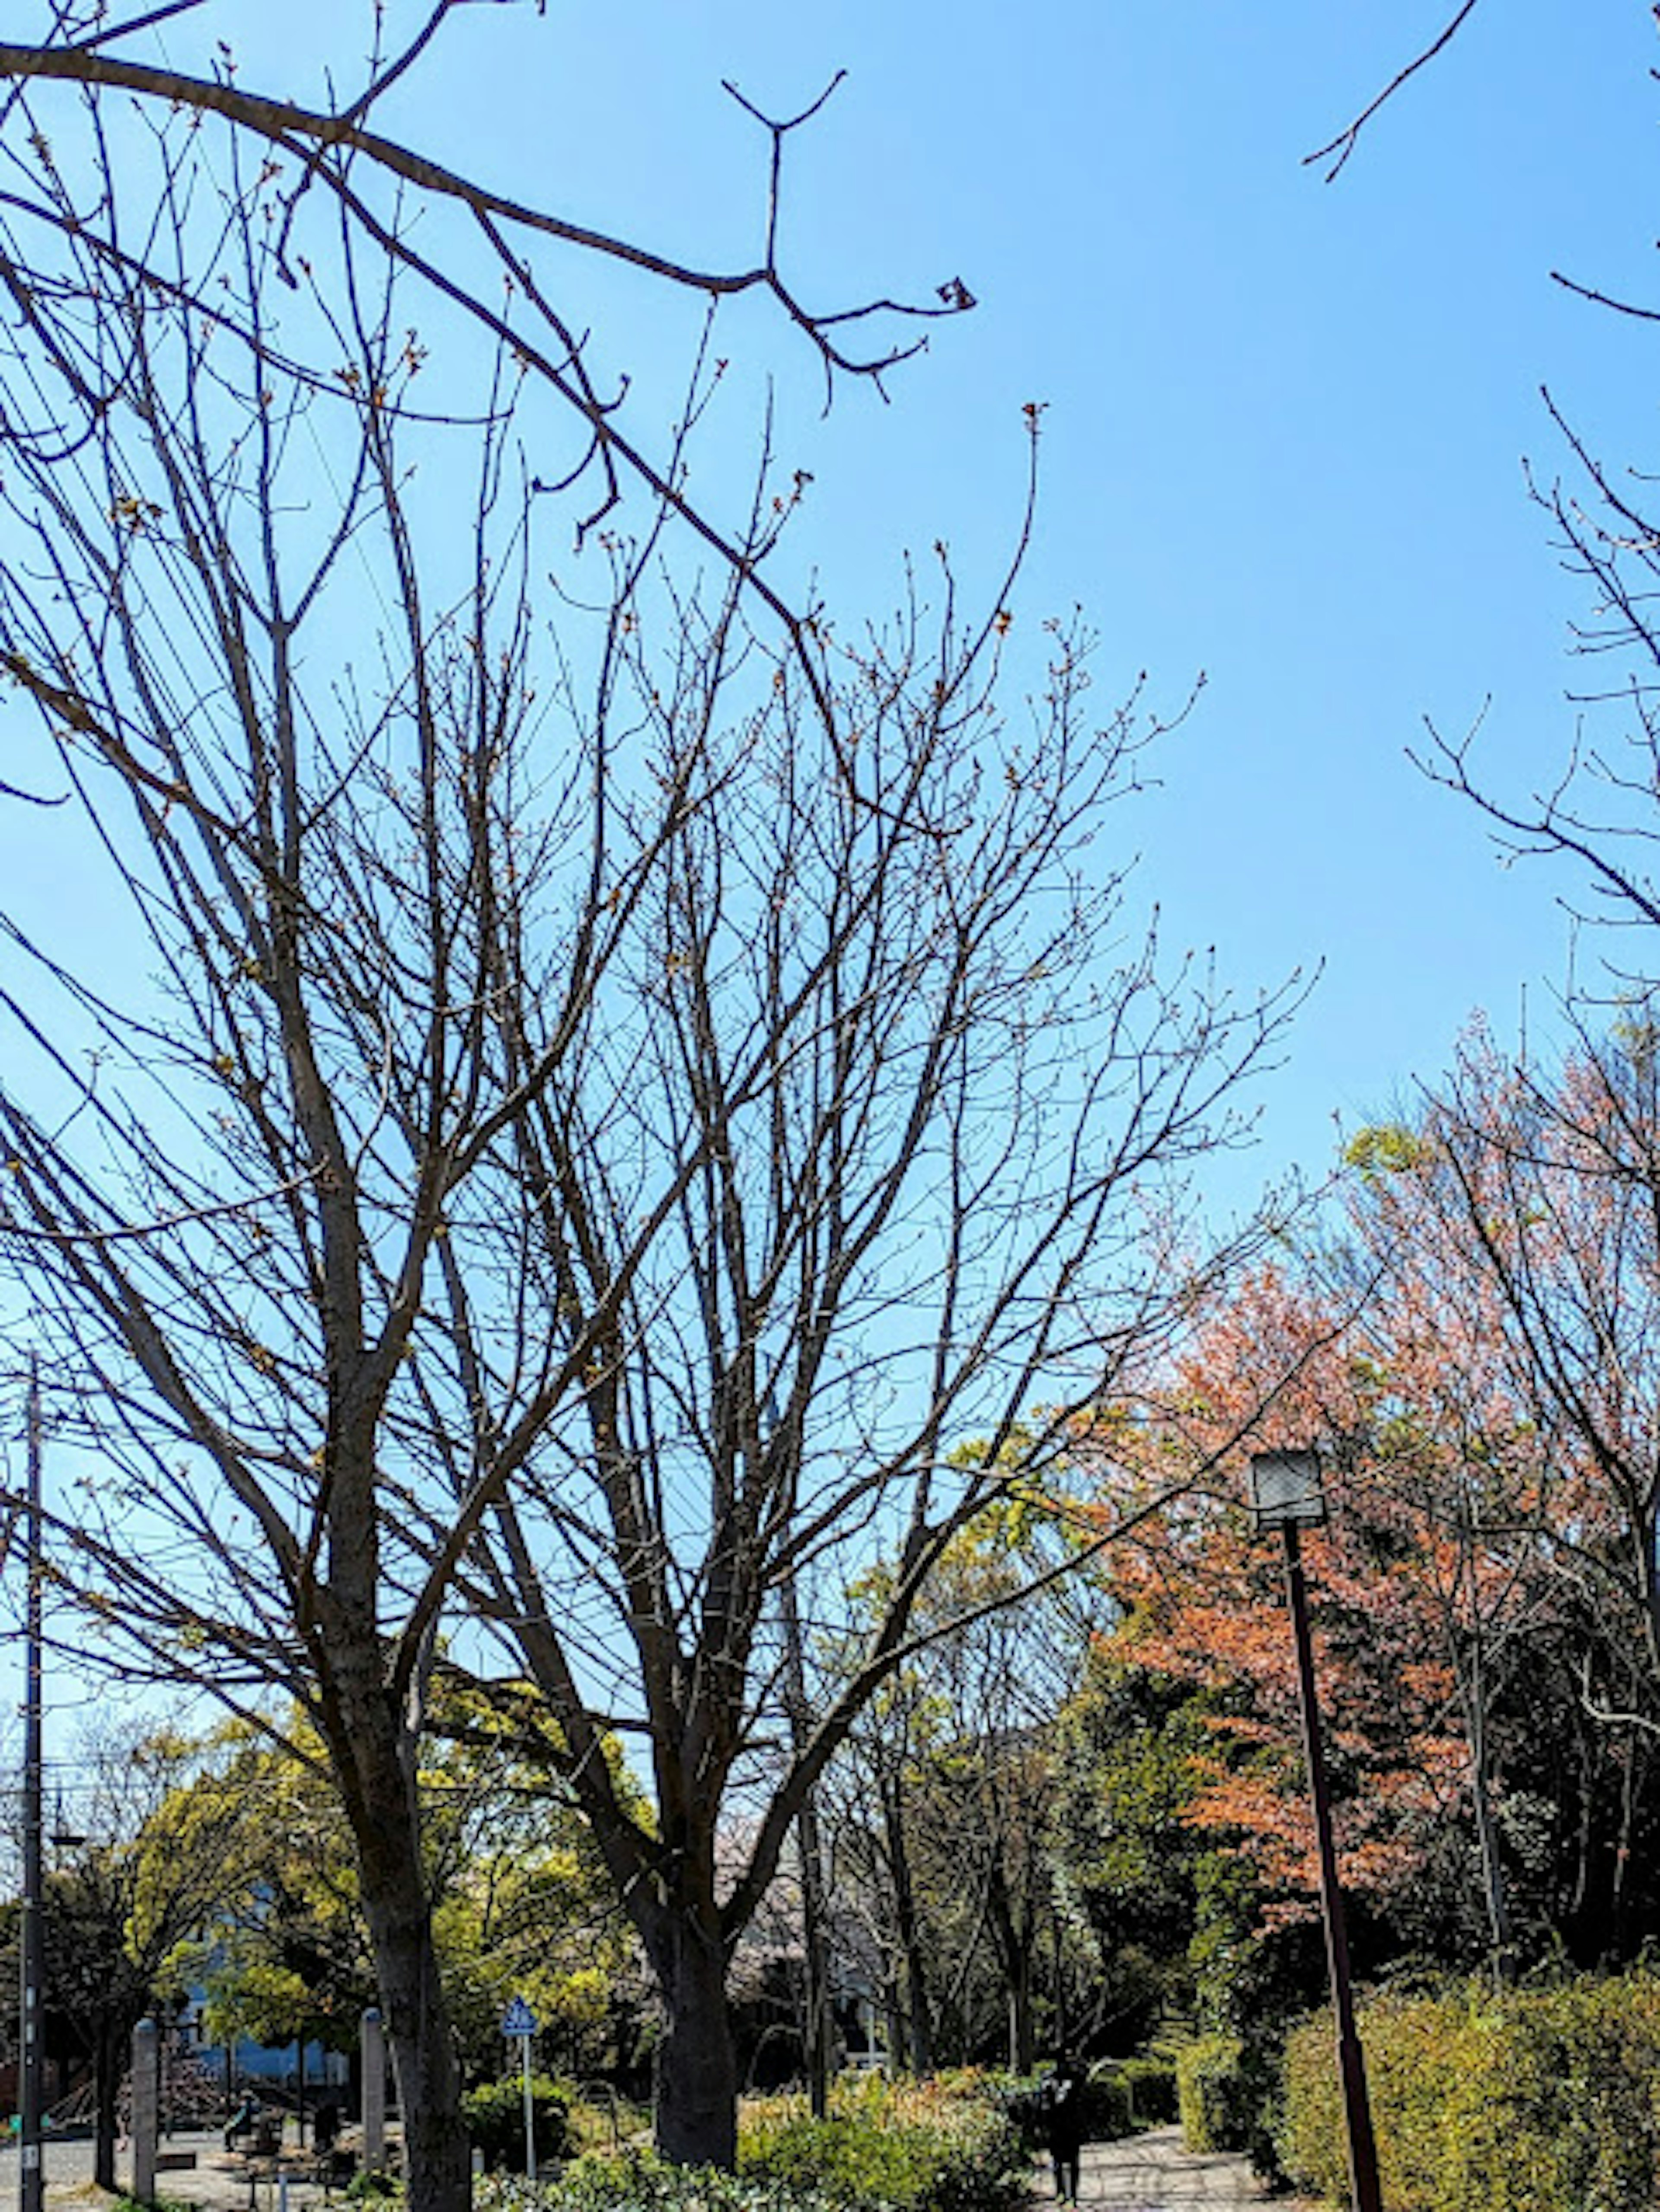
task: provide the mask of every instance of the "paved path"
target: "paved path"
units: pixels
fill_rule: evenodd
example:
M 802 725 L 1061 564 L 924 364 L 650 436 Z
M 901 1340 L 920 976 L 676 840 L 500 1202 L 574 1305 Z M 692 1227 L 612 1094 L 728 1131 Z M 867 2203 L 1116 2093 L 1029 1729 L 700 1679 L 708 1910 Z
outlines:
M 1186 2212 L 1186 2207 L 1209 2207 L 1213 2212 L 1253 2212 L 1268 2202 L 1244 2158 L 1228 2154 L 1195 2154 L 1183 2149 L 1179 2129 L 1166 2126 L 1121 2142 L 1086 2145 L 1081 2165 L 1081 2212 L 1111 2207 L 1113 2212 Z M 263 2180 L 254 2196 L 240 2160 L 226 2158 L 218 2135 L 178 2135 L 163 2149 L 195 2149 L 198 2157 L 195 2170 L 159 2174 L 158 2188 L 165 2197 L 214 2212 L 282 2212 L 280 2192 Z M 91 2146 L 84 2142 L 48 2141 L 46 2154 L 47 2212 L 88 2212 L 96 2201 L 90 2188 Z M 16 2203 L 17 2150 L 0 2147 L 0 2208 Z M 288 2212 L 323 2212 L 322 2191 L 291 2183 Z M 1046 2164 L 1033 2212 L 1052 2206 L 1053 2196 Z M 1280 2197 L 1278 2212 L 1314 2212 L 1314 2209 Z M 130 2154 L 123 2148 L 117 2168 L 124 2181 L 130 2175 Z M 336 2192 L 333 2212 L 342 2212 L 343 2200 Z
M 252 2183 L 245 2160 L 225 2154 L 221 2132 L 180 2132 L 162 2140 L 161 2154 L 194 2152 L 197 2164 L 191 2169 L 158 2172 L 157 2192 L 168 2200 L 205 2209 L 204 2212 L 282 2212 L 284 2192 L 269 2178 Z M 92 2144 L 86 2139 L 52 2139 L 49 2135 L 43 2151 L 47 2212 L 81 2212 L 108 2202 L 91 2187 Z M 291 2179 L 286 2195 L 288 2212 L 321 2212 L 325 2192 L 308 2180 Z M 15 2205 L 18 2198 L 18 2152 L 14 2143 L 0 2148 L 0 2207 Z M 131 2179 L 131 2148 L 124 2142 L 117 2151 L 116 2172 L 124 2187 Z M 331 2201 L 337 2212 L 345 2204 L 341 2191 L 334 2191 Z
M 1167 2126 L 1120 2141 L 1087 2145 L 1083 2153 L 1079 2191 L 1082 2212 L 1098 2206 L 1117 2208 L 1119 2212 L 1181 2212 L 1181 2207 L 1212 2207 L 1218 2212 L 1244 2212 L 1270 2202 L 1243 2157 L 1225 2154 L 1190 2154 L 1183 2148 L 1179 2128 Z M 1276 2200 L 1281 2212 L 1314 2212 L 1284 2197 Z M 1039 2203 L 1053 2203 L 1053 2188 L 1046 2173 Z

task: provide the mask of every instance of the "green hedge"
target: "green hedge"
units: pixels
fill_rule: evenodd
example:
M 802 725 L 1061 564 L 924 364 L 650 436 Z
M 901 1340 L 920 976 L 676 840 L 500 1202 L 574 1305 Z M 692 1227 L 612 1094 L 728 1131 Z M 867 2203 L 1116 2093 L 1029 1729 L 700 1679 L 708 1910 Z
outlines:
M 665 2165 L 650 2151 L 579 2156 L 556 2180 L 532 2191 L 522 2180 L 505 2176 L 482 2183 L 475 2194 L 475 2212 L 1023 2212 L 1031 2196 L 1031 2155 L 985 2077 L 964 2074 L 921 2083 L 847 2076 L 833 2088 L 830 2112 L 815 2122 L 803 2096 L 746 2100 L 740 2110 L 739 2173 Z
M 1104 2062 L 1090 2069 L 1083 2082 L 1079 2112 L 1082 2139 L 1086 2142 L 1120 2139 L 1153 2122 L 1146 2114 L 1137 2115 L 1128 2069 L 1141 2062 Z M 1049 2120 L 1048 2086 L 1053 2076 L 1048 2072 L 1029 2076 L 1002 2077 L 997 2094 L 1030 2153 L 1035 2154 L 1047 2148 Z M 1174 2117 L 1172 2075 L 1171 2117 Z
M 1652 2212 L 1660 2197 L 1660 1978 L 1645 1974 L 1498 1995 L 1481 1986 L 1442 1996 L 1379 1999 L 1363 2007 L 1360 2019 L 1384 2201 L 1393 2212 Z M 1347 2202 L 1346 2142 L 1329 2016 L 1321 2016 L 1294 2033 L 1287 2046 L 1280 2152 L 1292 2179 L 1337 2204 Z
M 1134 2133 L 1137 2125 L 1131 2092 L 1121 2066 L 1110 2064 L 1092 2068 L 1085 2079 L 1081 2112 L 1082 2139 L 1087 2142 L 1116 2140 Z
M 493 2171 L 509 2166 L 522 2172 L 525 2162 L 524 2099 L 522 2078 L 487 2083 L 465 2094 L 464 2112 L 470 2142 L 482 2155 L 486 2168 Z M 569 2092 L 547 2076 L 532 2075 L 531 2086 L 538 2164 L 566 2157 L 570 2150 Z
M 1014 2212 L 1030 2195 L 1031 2154 L 985 2077 L 964 2074 L 921 2082 L 873 2077 L 846 2077 L 834 2087 L 828 2118 L 815 2121 L 803 2097 L 779 2097 L 745 2101 L 739 2123 L 739 2170 L 743 2180 L 816 2197 L 847 2212 L 883 2206 L 893 2212 Z
M 1190 2150 L 1243 2152 L 1261 2178 L 1278 2185 L 1283 2176 L 1276 2137 L 1280 2094 L 1280 2051 L 1230 2035 L 1213 2033 L 1179 2047 L 1176 2054 L 1177 2100 L 1184 2142 Z
M 1116 2070 L 1128 2097 L 1131 2129 L 1140 2130 L 1177 2120 L 1179 2114 L 1177 2077 L 1175 2066 L 1168 2060 L 1142 2056 L 1122 2062 Z
M 586 2155 L 575 2161 L 556 2181 L 533 2188 L 520 2177 L 488 2177 L 474 2188 L 473 2212 L 840 2212 L 830 2200 L 705 2167 L 666 2166 L 646 2153 L 619 2156 Z
M 1248 2142 L 1254 2118 L 1250 2086 L 1245 2066 L 1245 2046 L 1239 2038 L 1217 2033 L 1199 2038 L 1178 2048 L 1176 2062 L 1178 2112 L 1184 2142 L 1189 2149 L 1199 2153 L 1243 2150 Z

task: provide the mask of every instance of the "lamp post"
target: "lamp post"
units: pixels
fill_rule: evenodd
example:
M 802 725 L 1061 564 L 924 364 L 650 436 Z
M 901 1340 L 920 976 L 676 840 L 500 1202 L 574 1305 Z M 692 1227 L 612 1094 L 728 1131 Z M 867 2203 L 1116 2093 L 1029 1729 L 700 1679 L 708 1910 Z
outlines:
M 1353 2212 L 1382 2212 L 1376 2148 L 1371 2118 L 1362 2050 L 1354 2014 L 1347 1942 L 1331 1822 L 1300 1541 L 1302 1528 L 1323 1525 L 1327 1516 L 1319 1454 L 1312 1449 L 1255 1453 L 1250 1462 L 1251 1506 L 1257 1529 L 1278 1527 L 1283 1538 L 1287 1599 L 1293 1626 L 1307 1774 L 1317 1838 L 1320 1888 L 1329 1979 L 1337 2028 L 1337 2052 L 1347 2123 Z
M 20 1918 L 21 1989 L 21 2058 L 19 2090 L 19 2212 L 40 2212 L 44 2202 L 43 2130 L 45 1948 L 44 1924 L 42 1685 L 44 1577 L 41 1491 L 41 1426 L 37 1365 L 30 1359 L 27 1418 L 27 1523 L 26 1559 L 25 1704 L 22 1887 Z

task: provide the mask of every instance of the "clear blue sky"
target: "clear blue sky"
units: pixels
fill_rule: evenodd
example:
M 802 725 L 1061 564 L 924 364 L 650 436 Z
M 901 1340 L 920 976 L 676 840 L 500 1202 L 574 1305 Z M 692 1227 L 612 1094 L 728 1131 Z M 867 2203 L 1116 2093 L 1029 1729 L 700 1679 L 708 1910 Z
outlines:
M 809 10 L 748 0 L 635 0 L 623 11 L 552 0 L 547 15 L 480 8 L 455 26 L 431 97 L 407 121 L 469 165 L 575 216 L 703 260 L 747 258 L 758 233 L 762 140 L 720 90 L 725 76 L 777 112 L 809 100 L 838 67 L 849 77 L 800 149 L 788 180 L 789 265 L 815 301 L 930 289 L 959 272 L 982 302 L 893 379 L 890 408 L 849 390 L 824 429 L 787 345 L 745 313 L 722 345 L 762 349 L 781 373 L 790 439 L 818 472 L 809 536 L 830 589 L 882 599 L 903 548 L 946 538 L 969 575 L 992 576 L 1018 497 L 1022 402 L 1047 402 L 1043 529 L 1023 602 L 1031 615 L 1081 600 L 1103 635 L 1103 690 L 1149 669 L 1157 696 L 1174 702 L 1200 668 L 1209 677 L 1201 710 L 1164 753 L 1164 787 L 1132 830 L 1173 943 L 1212 943 L 1242 987 L 1324 960 L 1286 1073 L 1266 1091 L 1262 1169 L 1329 1157 L 1332 1115 L 1363 1119 L 1441 1064 L 1474 1007 L 1512 1024 L 1524 984 L 1538 1017 L 1563 958 L 1558 883 L 1545 869 L 1501 872 L 1472 813 L 1419 778 L 1404 758 L 1426 714 L 1457 732 L 1491 700 L 1482 755 L 1507 785 L 1547 777 L 1573 734 L 1566 623 L 1583 609 L 1523 486 L 1523 456 L 1550 476 L 1565 459 L 1538 396 L 1544 382 L 1610 459 L 1656 463 L 1648 332 L 1567 296 L 1549 272 L 1653 297 L 1658 41 L 1641 0 L 1485 0 L 1455 43 L 1379 117 L 1335 185 L 1301 163 L 1448 19 L 1450 1 L 1037 0 L 1019 13 L 979 0 L 836 0 Z M 595 282 L 595 330 L 638 369 L 667 327 L 652 292 Z
M 1426 714 L 1456 733 L 1490 701 L 1483 756 L 1508 787 L 1547 780 L 1573 735 L 1566 623 L 1583 608 L 1524 490 L 1524 455 L 1548 477 L 1566 459 L 1537 396 L 1544 382 L 1608 459 L 1658 465 L 1648 331 L 1567 297 L 1549 272 L 1655 299 L 1657 40 L 1645 0 L 1484 0 L 1456 43 L 1379 117 L 1336 185 L 1301 163 L 1442 25 L 1454 0 L 1031 0 L 1022 12 L 976 0 L 828 0 L 811 9 L 767 0 L 552 0 L 464 9 L 389 125 L 512 193 L 705 264 L 748 262 L 760 234 L 763 141 L 720 89 L 723 76 L 775 112 L 810 100 L 839 67 L 848 79 L 797 152 L 788 178 L 787 266 L 814 304 L 920 294 L 960 273 L 982 303 L 892 379 L 891 406 L 850 388 L 823 424 L 802 349 L 751 308 L 731 315 L 721 348 L 777 373 L 786 449 L 817 476 L 803 538 L 833 603 L 879 609 L 897 588 L 903 550 L 946 538 L 970 580 L 998 574 L 1025 474 L 1022 404 L 1046 402 L 1045 492 L 1021 620 L 1082 602 L 1101 633 L 1103 698 L 1149 670 L 1155 697 L 1173 704 L 1205 670 L 1201 706 L 1163 757 L 1164 787 L 1124 821 L 1173 945 L 1213 944 L 1239 989 L 1325 963 L 1282 1074 L 1263 1088 L 1263 1145 L 1230 1194 L 1294 1161 L 1316 1172 L 1330 1157 L 1333 1115 L 1363 1120 L 1441 1066 L 1473 1008 L 1513 1024 L 1524 986 L 1541 1017 L 1564 944 L 1549 872 L 1498 870 L 1478 820 L 1406 763 Z M 237 46 L 244 80 L 319 99 L 318 56 L 339 46 L 351 0 L 234 0 L 201 18 Z M 571 259 L 569 299 L 617 367 L 672 389 L 687 325 L 655 289 Z M 19 809 L 0 815 L 0 869 L 21 865 L 40 825 Z M 161 50 L 185 64 L 202 37 L 188 17 L 160 33 Z M 426 0 L 389 0 L 392 20 L 420 21 Z
M 897 594 L 902 552 L 945 538 L 967 579 L 991 586 L 1017 510 L 1025 463 L 1021 404 L 1047 403 L 1042 523 L 1021 619 L 1081 603 L 1100 632 L 1103 701 L 1147 669 L 1154 699 L 1174 705 L 1201 668 L 1209 679 L 1200 710 L 1162 755 L 1163 788 L 1124 823 L 1173 946 L 1213 944 L 1240 988 L 1325 963 L 1284 1073 L 1265 1090 L 1262 1151 L 1233 1194 L 1292 1160 L 1316 1171 L 1330 1156 L 1333 1114 L 1363 1120 L 1439 1068 L 1473 1008 L 1512 1024 L 1524 984 L 1541 1016 L 1564 937 L 1548 871 L 1500 872 L 1471 811 L 1426 784 L 1404 758 L 1426 714 L 1456 733 L 1491 700 L 1482 757 L 1508 786 L 1547 778 L 1573 734 L 1566 624 L 1582 607 L 1523 487 L 1524 455 L 1550 476 L 1565 459 L 1538 396 L 1544 382 L 1611 459 L 1657 461 L 1645 331 L 1564 294 L 1551 269 L 1640 296 L 1653 277 L 1658 40 L 1643 0 L 1484 0 L 1458 39 L 1380 115 L 1335 185 L 1301 163 L 1451 15 L 1451 0 L 1034 0 L 1020 15 L 982 0 L 832 0 L 809 10 L 763 0 L 556 0 L 462 9 L 386 125 L 507 191 L 702 264 L 746 264 L 760 236 L 764 139 L 721 90 L 723 76 L 780 113 L 810 100 L 842 67 L 848 79 L 795 150 L 787 178 L 787 264 L 813 304 L 931 292 L 959 273 L 982 302 L 891 379 L 891 405 L 853 387 L 823 424 L 806 350 L 753 307 L 728 315 L 720 349 L 777 376 L 786 455 L 814 469 L 813 504 L 797 540 L 835 605 L 878 609 Z M 319 56 L 347 57 L 368 11 L 340 0 L 220 0 L 156 33 L 154 51 L 188 65 L 215 35 L 234 45 L 244 82 L 319 99 Z M 667 414 L 689 324 L 658 289 L 570 257 L 567 301 L 596 348 Z M 745 452 L 759 401 L 730 406 L 715 444 Z M 423 20 L 425 0 L 391 0 L 391 21 Z

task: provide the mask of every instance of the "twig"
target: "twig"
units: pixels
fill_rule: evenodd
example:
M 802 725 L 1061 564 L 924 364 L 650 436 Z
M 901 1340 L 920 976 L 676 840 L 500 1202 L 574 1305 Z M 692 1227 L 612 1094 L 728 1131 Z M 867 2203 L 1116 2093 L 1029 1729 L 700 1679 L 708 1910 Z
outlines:
M 1336 178 L 1353 152 L 1362 129 L 1411 77 L 1433 58 L 1449 44 L 1477 5 L 1477 0 L 1465 0 L 1454 17 L 1432 43 L 1403 68 L 1345 129 L 1323 146 L 1304 157 L 1304 167 L 1317 163 L 1335 153 L 1337 156 L 1323 180 L 1329 183 Z

